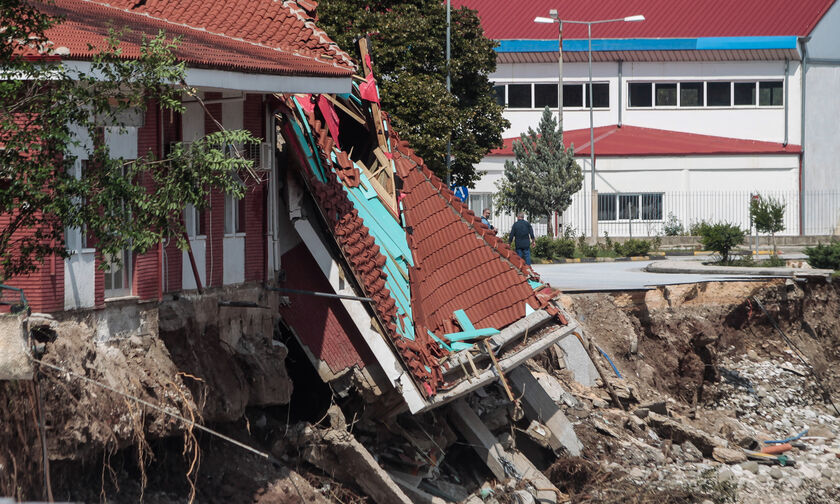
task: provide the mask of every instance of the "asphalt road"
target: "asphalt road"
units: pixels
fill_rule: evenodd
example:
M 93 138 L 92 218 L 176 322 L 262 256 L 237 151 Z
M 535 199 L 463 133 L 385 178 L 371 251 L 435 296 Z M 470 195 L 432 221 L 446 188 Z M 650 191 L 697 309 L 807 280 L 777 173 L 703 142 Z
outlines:
M 539 273 L 542 281 L 567 292 L 594 291 L 629 290 L 647 289 L 655 286 L 712 281 L 742 280 L 761 277 L 750 275 L 714 275 L 650 273 L 642 269 L 653 261 L 631 261 L 625 262 L 581 263 L 559 264 L 536 264 L 532 267 Z M 697 260 L 689 257 L 684 260 Z

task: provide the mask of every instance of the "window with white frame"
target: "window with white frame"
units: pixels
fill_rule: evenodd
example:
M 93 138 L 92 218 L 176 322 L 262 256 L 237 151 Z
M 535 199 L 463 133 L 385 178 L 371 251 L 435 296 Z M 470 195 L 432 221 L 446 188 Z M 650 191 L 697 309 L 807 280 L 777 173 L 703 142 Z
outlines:
M 717 107 L 780 107 L 784 105 L 784 81 L 760 81 L 756 80 L 740 81 L 690 81 L 668 82 L 628 82 L 628 107 L 633 108 Z
M 631 220 L 659 221 L 663 219 L 663 193 L 598 193 L 598 221 Z
M 80 252 L 87 247 L 87 230 L 84 225 L 80 228 L 75 228 L 69 227 L 65 228 L 65 246 L 68 251 L 75 252 Z M 69 170 L 70 174 L 77 179 L 80 179 L 87 169 L 88 160 L 76 160 L 73 165 Z M 82 205 L 85 203 L 80 199 L 75 199 L 73 205 Z
M 492 197 L 492 193 L 469 193 L 468 208 L 473 211 L 476 215 L 480 215 L 484 208 L 489 208 L 493 212 Z
M 225 199 L 225 214 L 224 231 L 226 235 L 231 235 L 245 232 L 245 226 L 244 222 L 245 214 L 244 198 L 240 199 L 230 194 L 226 194 Z
M 206 234 L 205 226 L 204 211 L 198 209 L 191 204 L 187 204 L 184 211 L 184 222 L 188 237 L 191 238 L 204 237 Z
M 512 83 L 510 84 L 498 84 L 494 86 L 494 95 L 497 103 L 511 109 L 541 109 L 545 107 L 556 108 L 558 96 L 558 83 Z M 563 83 L 563 109 L 589 108 L 590 96 L 588 83 Z M 592 97 L 593 108 L 610 108 L 609 83 L 605 82 L 592 83 Z

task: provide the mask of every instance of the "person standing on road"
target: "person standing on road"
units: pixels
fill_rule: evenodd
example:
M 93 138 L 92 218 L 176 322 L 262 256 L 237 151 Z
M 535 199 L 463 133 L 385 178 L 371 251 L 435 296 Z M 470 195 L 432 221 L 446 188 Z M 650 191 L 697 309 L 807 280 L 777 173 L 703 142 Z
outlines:
M 485 208 L 482 213 L 481 222 L 487 226 L 490 230 L 494 230 L 496 228 L 490 224 L 489 220 L 491 213 L 490 209 L 489 208 Z
M 525 260 L 526 264 L 531 265 L 530 249 L 535 243 L 535 239 L 533 229 L 531 225 L 524 217 L 524 213 L 521 212 L 517 214 L 517 220 L 512 227 L 509 236 L 509 241 L 514 243 L 516 253 Z

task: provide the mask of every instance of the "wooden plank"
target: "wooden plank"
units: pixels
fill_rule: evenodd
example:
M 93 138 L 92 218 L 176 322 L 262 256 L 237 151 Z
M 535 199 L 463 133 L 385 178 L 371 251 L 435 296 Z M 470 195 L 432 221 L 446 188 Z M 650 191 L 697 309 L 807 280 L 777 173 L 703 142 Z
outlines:
M 333 95 L 329 94 L 324 94 L 323 96 L 332 103 L 338 108 L 340 109 L 357 122 L 367 128 L 367 121 L 363 117 L 352 110 L 347 106 L 340 100 Z
M 373 152 L 380 164 L 384 167 L 391 167 L 391 160 L 385 155 L 384 151 L 381 147 L 377 147 Z
M 384 151 L 388 149 L 387 139 L 386 139 L 383 120 L 380 107 L 378 103 L 372 102 L 370 104 L 374 128 L 377 138 L 378 148 L 386 162 L 384 163 L 380 159 L 380 163 L 387 167 L 391 167 L 390 161 L 384 155 Z M 398 213 L 398 208 L 396 199 L 393 169 L 386 169 L 387 181 L 383 180 L 380 182 L 387 190 L 390 195 L 389 205 Z M 366 37 L 359 40 L 360 53 L 364 72 L 366 78 L 371 74 L 372 70 L 367 64 L 368 46 L 368 39 Z
M 381 115 L 381 110 L 379 104 L 371 101 L 370 105 L 373 118 L 374 128 L 376 133 L 379 146 L 386 147 L 387 145 L 387 141 L 384 132 L 384 128 Z M 359 40 L 360 53 L 365 79 L 371 74 L 372 70 L 367 64 L 368 48 L 368 38 L 364 37 Z

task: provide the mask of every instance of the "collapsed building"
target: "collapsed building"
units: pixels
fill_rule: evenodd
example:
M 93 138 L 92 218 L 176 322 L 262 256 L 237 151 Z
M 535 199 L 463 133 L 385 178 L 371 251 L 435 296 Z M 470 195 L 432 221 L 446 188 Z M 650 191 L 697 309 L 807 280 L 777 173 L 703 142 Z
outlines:
M 282 22 L 310 42 L 293 41 L 251 31 L 244 22 L 212 32 L 210 19 L 188 19 L 190 9 L 162 5 L 64 0 L 43 8 L 67 19 L 50 33 L 66 64 L 84 67 L 94 52 L 88 41 L 100 42 L 113 24 L 134 26 L 127 38 L 133 52 L 142 37 L 162 29 L 177 32 L 185 41 L 178 55 L 189 63 L 186 83 L 197 88 L 200 106 L 185 96 L 185 113 L 166 116 L 152 103 L 139 122 L 105 139 L 127 160 L 147 154 L 163 157 L 170 143 L 190 140 L 216 128 L 246 128 L 263 140 L 258 152 L 250 153 L 264 179 L 238 203 L 215 191 L 210 195 L 212 214 L 185 209 L 189 250 L 178 251 L 172 241 L 136 258 L 127 252 L 121 270 L 103 268 L 101 254 L 83 246 L 80 230 L 68 230 L 80 248 L 65 261 L 53 259 L 31 275 L 9 281 L 27 294 L 35 316 L 3 315 L 3 379 L 28 379 L 50 369 L 63 372 L 53 378 L 91 376 L 115 390 L 183 412 L 197 410 L 206 421 L 231 422 L 243 417 L 246 408 L 287 403 L 293 385 L 283 367 L 284 345 L 273 337 L 279 332 L 294 336 L 322 380 L 341 396 L 361 395 L 369 406 L 366 415 L 390 419 L 401 413 L 421 414 L 452 402 L 453 424 L 469 439 L 499 481 L 532 473 L 534 489 L 552 487 L 524 456 L 504 451 L 463 398 L 491 383 L 500 383 L 511 403 L 522 404 L 525 414 L 544 425 L 552 450 L 577 454 L 582 446 L 564 415 L 521 364 L 553 347 L 582 382 L 594 383 L 595 369 L 588 357 L 581 329 L 556 298 L 559 292 L 540 282 L 536 274 L 435 176 L 392 127 L 380 104 L 365 42 L 360 49 L 364 79 L 356 78 L 346 93 L 337 92 L 352 74 L 348 57 L 315 28 L 306 6 L 284 1 Z M 94 456 L 102 447 L 131 447 L 136 429 L 163 438 L 184 429 L 159 410 L 135 425 L 135 409 L 120 417 L 132 427 L 116 431 L 112 420 L 95 418 L 97 395 L 77 381 L 78 391 L 46 390 L 48 409 L 67 406 L 67 411 L 51 412 L 54 434 L 41 469 L 49 473 L 47 459 L 74 460 Z M 29 360 L 32 347 L 38 347 L 40 371 Z M 308 67 L 285 53 L 307 57 Z M 85 434 L 60 437 L 75 429 Z

